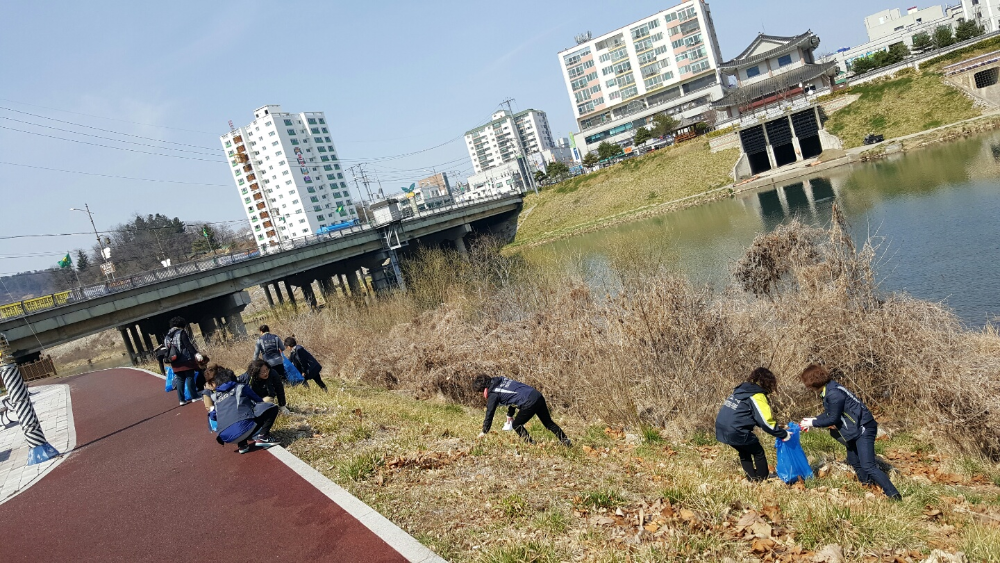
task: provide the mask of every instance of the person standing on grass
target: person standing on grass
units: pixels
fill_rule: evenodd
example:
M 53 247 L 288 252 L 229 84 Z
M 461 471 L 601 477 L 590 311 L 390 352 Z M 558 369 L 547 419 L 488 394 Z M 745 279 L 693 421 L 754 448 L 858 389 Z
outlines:
M 737 449 L 741 465 L 749 481 L 760 482 L 768 478 L 769 470 L 765 453 L 760 441 L 753 431 L 756 426 L 778 439 L 788 440 L 791 434 L 779 427 L 775 421 L 766 395 L 775 391 L 777 385 L 776 378 L 770 370 L 761 367 L 754 370 L 746 380 L 734 389 L 733 393 L 725 400 L 716 418 L 716 440 Z
M 877 423 L 872 414 L 862 401 L 835 380 L 829 371 L 817 364 L 810 364 L 800 375 L 800 379 L 806 387 L 815 390 L 822 390 L 824 413 L 818 416 L 804 419 L 800 424 L 804 432 L 811 428 L 834 427 L 843 439 L 847 449 L 847 461 L 853 467 L 860 482 L 867 485 L 876 484 L 880 487 L 886 496 L 893 500 L 901 500 L 901 495 L 889 478 L 877 465 L 874 446 L 877 433 Z
M 290 350 L 288 357 L 291 362 L 299 371 L 303 375 L 304 381 L 304 385 L 308 388 L 308 381 L 313 380 L 324 392 L 328 391 L 326 386 L 322 380 L 320 374 L 322 367 L 311 353 L 298 344 L 294 336 L 285 337 L 284 343 Z
M 571 442 L 559 426 L 552 421 L 546 402 L 542 394 L 531 386 L 505 377 L 491 377 L 481 373 L 473 379 L 473 388 L 478 393 L 482 393 L 487 402 L 486 414 L 480 439 L 490 431 L 496 409 L 500 405 L 507 405 L 518 408 L 517 413 L 512 422 L 513 429 L 526 443 L 534 443 L 530 435 L 524 426 L 536 414 L 542 423 L 564 446 L 571 447 Z
M 193 403 L 194 393 L 194 378 L 202 357 L 191 340 L 186 330 L 187 322 L 183 317 L 173 317 L 169 322 L 171 327 L 164 340 L 165 354 L 165 360 L 170 363 L 175 376 L 174 384 L 179 400 L 180 406 L 188 403 L 185 394 L 185 388 L 191 394 Z
M 216 440 L 221 445 L 237 442 L 240 454 L 246 454 L 254 448 L 269 448 L 280 444 L 270 436 L 270 430 L 276 419 L 279 409 L 276 405 L 266 402 L 248 386 L 238 381 L 231 370 L 217 365 L 212 365 L 206 371 L 206 388 L 211 390 L 215 409 L 213 414 L 220 430 Z
M 271 333 L 268 325 L 264 324 L 259 327 L 261 335 L 257 340 L 253 360 L 263 359 L 268 364 L 270 384 L 273 388 L 279 405 L 285 407 L 285 399 L 284 380 L 287 376 L 284 366 L 284 358 L 281 352 L 286 348 L 281 338 Z

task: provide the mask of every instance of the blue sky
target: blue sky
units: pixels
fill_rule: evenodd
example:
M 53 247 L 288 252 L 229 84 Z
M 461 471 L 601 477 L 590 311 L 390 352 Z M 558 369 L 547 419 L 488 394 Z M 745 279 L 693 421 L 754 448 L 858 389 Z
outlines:
M 443 1 L 327 2 L 94 2 L 19 2 L 8 5 L 0 30 L 0 163 L 0 176 L 5 215 L 0 225 L 0 274 L 53 266 L 63 251 L 89 246 L 93 236 L 7 238 L 15 235 L 87 232 L 89 227 L 85 214 L 68 211 L 89 202 L 100 230 L 127 220 L 134 213 L 161 213 L 187 220 L 220 221 L 243 219 L 240 201 L 219 148 L 218 136 L 228 130 L 227 120 L 245 126 L 258 106 L 277 102 L 287 111 L 325 111 L 344 164 L 422 151 L 409 157 L 378 161 L 373 166 L 387 193 L 428 174 L 430 169 L 453 171 L 464 179 L 472 169 L 460 136 L 487 119 L 505 97 L 516 99 L 516 109 L 536 108 L 547 112 L 554 134 L 564 137 L 575 125 L 555 53 L 573 45 L 573 35 L 586 30 L 601 34 L 676 4 L 672 1 L 482 2 Z M 864 15 L 913 3 L 873 0 L 716 0 L 710 1 L 724 58 L 736 55 L 760 32 L 791 36 L 810 28 L 822 38 L 821 53 L 865 42 Z M 51 171 L 26 166 L 85 172 L 92 175 Z M 129 144 L 78 134 L 133 141 Z M 174 181 L 179 183 L 141 181 L 136 178 Z

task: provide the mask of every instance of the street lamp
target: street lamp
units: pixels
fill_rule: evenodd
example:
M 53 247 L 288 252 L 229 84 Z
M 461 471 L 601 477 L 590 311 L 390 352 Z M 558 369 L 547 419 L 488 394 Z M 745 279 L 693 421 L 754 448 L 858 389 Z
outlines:
M 70 208 L 71 211 L 78 211 L 87 213 L 94 231 L 95 237 L 98 243 L 98 246 L 101 250 L 101 255 L 105 264 L 108 264 L 108 259 L 103 250 L 103 245 L 101 241 L 92 216 L 92 213 L 89 209 L 89 205 L 85 203 L 85 209 L 74 208 Z M 109 281 L 112 279 L 110 269 L 106 267 L 104 273 Z

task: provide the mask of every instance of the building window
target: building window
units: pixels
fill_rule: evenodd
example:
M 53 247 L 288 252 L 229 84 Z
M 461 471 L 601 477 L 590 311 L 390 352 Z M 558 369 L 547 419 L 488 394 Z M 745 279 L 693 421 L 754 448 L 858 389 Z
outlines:
M 295 136 L 296 134 L 295 130 L 293 129 L 287 129 L 287 134 L 290 136 Z
M 269 134 L 269 136 L 273 136 L 277 134 L 276 133 L 275 131 L 270 131 Z
M 755 77 L 760 75 L 761 73 L 759 66 L 755 66 L 747 69 L 746 72 L 747 77 L 750 78 Z
M 308 124 L 313 125 L 317 124 L 317 122 L 315 118 L 308 118 L 307 120 Z
M 292 121 L 288 119 L 284 119 L 284 125 L 287 126 L 292 126 L 293 124 L 293 122 Z
M 329 157 L 325 155 L 322 155 L 321 157 L 321 161 L 325 162 L 329 161 Z
M 323 169 L 327 171 L 332 171 L 333 169 L 332 165 L 325 165 L 324 164 Z
M 310 128 L 310 132 L 313 134 L 320 134 L 320 129 L 318 128 Z
M 328 129 L 326 128 L 321 128 L 321 129 L 324 134 L 328 133 Z
M 290 141 L 292 145 L 299 145 L 299 141 L 296 139 L 291 139 Z
M 778 60 L 779 67 L 783 67 L 792 64 L 792 58 L 791 54 L 781 56 Z

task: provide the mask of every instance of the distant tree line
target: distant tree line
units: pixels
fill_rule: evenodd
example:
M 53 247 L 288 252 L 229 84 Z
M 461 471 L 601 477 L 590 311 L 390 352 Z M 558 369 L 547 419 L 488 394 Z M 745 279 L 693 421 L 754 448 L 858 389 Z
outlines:
M 89 248 L 78 248 L 69 253 L 71 259 L 66 267 L 60 267 L 54 262 L 52 268 L 0 277 L 6 290 L 0 297 L 0 302 L 9 302 L 63 291 L 81 284 L 86 285 L 97 283 L 106 279 L 99 266 L 104 262 L 102 247 L 110 248 L 110 260 L 115 266 L 115 277 L 126 277 L 143 272 L 164 268 L 163 262 L 169 259 L 172 265 L 215 253 L 227 253 L 257 247 L 251 239 L 240 237 L 236 230 L 224 224 L 211 225 L 203 222 L 185 223 L 176 217 L 172 218 L 157 214 L 143 216 L 136 214 L 130 221 L 115 226 L 100 235 L 101 245 L 94 244 Z
M 981 35 L 985 32 L 985 28 L 972 20 L 968 20 L 958 24 L 953 31 L 951 26 L 945 25 L 938 26 L 932 33 L 921 32 L 914 35 L 912 39 L 912 52 L 923 53 L 947 47 L 959 42 L 965 41 Z M 851 61 L 850 70 L 855 74 L 862 74 L 901 62 L 911 55 L 911 50 L 903 42 L 892 44 L 887 51 L 882 51 Z

